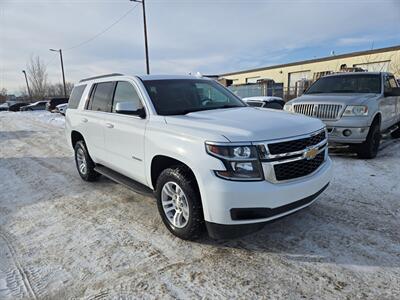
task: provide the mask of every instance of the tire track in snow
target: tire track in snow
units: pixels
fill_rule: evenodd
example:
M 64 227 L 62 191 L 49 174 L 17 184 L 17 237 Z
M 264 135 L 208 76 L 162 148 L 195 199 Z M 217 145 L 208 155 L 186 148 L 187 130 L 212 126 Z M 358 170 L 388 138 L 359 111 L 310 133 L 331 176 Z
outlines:
M 36 293 L 34 291 L 27 274 L 23 267 L 17 258 L 17 253 L 14 247 L 11 242 L 11 240 L 5 232 L 0 229 L 0 238 L 4 241 L 7 248 L 8 248 L 13 266 L 11 268 L 7 273 L 7 278 L 12 284 L 12 292 L 17 293 L 17 296 L 24 296 L 20 288 L 17 277 L 20 277 L 24 288 L 27 293 L 31 299 L 37 299 Z M 15 275 L 15 269 L 19 273 Z

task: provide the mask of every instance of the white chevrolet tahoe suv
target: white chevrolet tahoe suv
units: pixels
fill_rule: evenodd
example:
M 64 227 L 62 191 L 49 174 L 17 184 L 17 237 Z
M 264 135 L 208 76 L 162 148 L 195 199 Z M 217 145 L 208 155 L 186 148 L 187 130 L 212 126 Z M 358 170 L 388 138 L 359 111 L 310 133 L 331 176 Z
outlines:
M 94 181 L 102 174 L 137 191 L 154 193 L 162 220 L 173 234 L 183 239 L 195 239 L 206 229 L 212 238 L 230 238 L 250 233 L 263 227 L 266 222 L 285 216 L 308 206 L 321 194 L 328 185 L 331 178 L 331 161 L 327 152 L 327 134 L 325 126 L 320 120 L 286 112 L 248 106 L 228 90 L 214 80 L 189 76 L 124 76 L 119 73 L 83 79 L 74 87 L 66 114 L 66 132 L 69 143 L 74 148 L 76 165 L 80 176 L 87 181 Z

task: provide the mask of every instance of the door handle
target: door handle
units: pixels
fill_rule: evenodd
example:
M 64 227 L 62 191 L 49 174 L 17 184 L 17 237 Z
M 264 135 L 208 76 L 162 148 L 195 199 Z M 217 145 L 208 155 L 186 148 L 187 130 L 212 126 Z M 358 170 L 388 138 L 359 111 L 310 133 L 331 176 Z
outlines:
M 110 123 L 106 123 L 105 126 L 108 128 L 113 128 L 114 126 L 114 125 Z
M 87 118 L 82 118 L 81 121 L 85 123 L 89 121 L 88 120 Z

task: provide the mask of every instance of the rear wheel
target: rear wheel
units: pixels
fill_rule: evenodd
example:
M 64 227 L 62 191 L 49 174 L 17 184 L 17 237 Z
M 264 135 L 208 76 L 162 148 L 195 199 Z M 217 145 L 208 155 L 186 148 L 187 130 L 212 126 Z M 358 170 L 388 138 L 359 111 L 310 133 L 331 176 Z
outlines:
M 356 151 L 359 158 L 368 159 L 370 159 L 375 158 L 378 152 L 379 147 L 381 139 L 380 126 L 379 122 L 374 122 L 370 128 L 369 132 L 367 136 L 367 140 L 361 144 L 357 146 L 357 151 Z
M 187 240 L 194 240 L 200 236 L 204 229 L 204 220 L 200 196 L 194 177 L 186 167 L 178 166 L 177 167 L 169 168 L 163 171 L 158 178 L 156 188 L 156 193 L 158 209 L 162 219 L 169 231 L 179 238 Z
M 90 157 L 85 144 L 84 141 L 78 141 L 75 145 L 75 158 L 76 166 L 78 170 L 79 174 L 83 180 L 88 181 L 93 181 L 97 180 L 100 176 L 101 175 L 94 170 L 95 166 L 95 164 Z

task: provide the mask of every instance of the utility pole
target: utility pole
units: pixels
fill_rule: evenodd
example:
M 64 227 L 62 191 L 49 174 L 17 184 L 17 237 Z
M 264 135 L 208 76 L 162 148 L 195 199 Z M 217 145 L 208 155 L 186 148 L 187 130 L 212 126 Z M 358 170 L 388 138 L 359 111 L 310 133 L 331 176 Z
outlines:
M 24 74 L 26 82 L 28 93 L 30 100 L 32 100 L 32 97 L 31 92 L 29 86 L 27 77 L 26 72 L 25 70 L 22 70 L 23 75 Z
M 66 85 L 65 80 L 64 67 L 63 63 L 62 50 L 60 49 L 56 50 L 58 49 L 48 49 L 51 51 L 55 52 L 59 52 L 61 64 L 62 76 L 63 80 L 64 96 L 66 99 L 67 97 Z
M 149 60 L 148 49 L 147 29 L 146 19 L 145 4 L 145 0 L 131 0 L 129 1 L 141 3 L 142 4 L 143 14 L 144 35 L 145 45 L 145 50 L 146 66 L 146 70 L 147 74 L 150 74 Z

